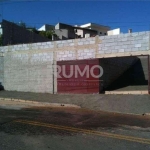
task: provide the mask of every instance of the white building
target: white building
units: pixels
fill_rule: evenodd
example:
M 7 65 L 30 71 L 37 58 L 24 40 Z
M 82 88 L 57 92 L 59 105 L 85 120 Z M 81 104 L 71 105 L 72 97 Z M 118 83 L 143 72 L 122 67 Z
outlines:
M 115 29 L 107 31 L 107 35 L 109 36 L 110 35 L 119 35 L 120 33 L 120 28 L 116 28 L 118 29 Z
M 55 26 L 46 24 L 44 25 L 37 30 L 40 31 L 47 31 L 53 29 L 55 29 Z
M 110 27 L 109 26 L 105 26 L 93 23 L 87 23 L 89 24 L 80 25 L 81 28 L 84 28 L 94 30 L 98 32 L 96 33 L 100 36 L 105 35 L 107 35 L 107 31 L 111 30 L 110 29 Z

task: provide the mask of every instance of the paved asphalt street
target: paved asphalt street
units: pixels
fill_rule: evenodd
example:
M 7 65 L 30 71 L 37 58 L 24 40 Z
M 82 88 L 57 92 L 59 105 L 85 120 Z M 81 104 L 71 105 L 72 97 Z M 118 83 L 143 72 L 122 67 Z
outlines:
M 129 149 L 136 150 L 150 149 L 150 117 L 148 116 L 129 115 L 112 113 L 75 108 L 44 108 L 37 107 L 35 108 L 31 108 L 19 110 L 0 109 L 0 150 L 25 150 L 23 149 L 32 150 L 45 150 L 49 149 L 54 150 L 108 150 L 131 150 Z

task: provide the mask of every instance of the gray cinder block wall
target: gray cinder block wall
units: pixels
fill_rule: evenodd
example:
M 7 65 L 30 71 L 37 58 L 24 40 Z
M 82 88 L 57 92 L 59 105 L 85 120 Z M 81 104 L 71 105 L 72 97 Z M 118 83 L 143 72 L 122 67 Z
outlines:
M 52 75 L 54 71 L 56 74 L 56 69 L 55 65 L 57 60 L 59 61 L 72 60 L 90 59 L 99 58 L 104 58 L 129 56 L 146 55 L 150 55 L 149 44 L 149 36 L 150 32 L 146 32 L 132 33 L 110 36 L 105 36 L 80 39 L 60 41 L 51 42 L 47 42 L 28 44 L 13 45 L 9 46 L 0 47 L 0 52 L 4 57 L 2 61 L 4 62 L 4 67 L 3 71 L 4 75 L 4 81 L 3 83 L 5 90 L 14 91 L 14 90 L 19 91 L 39 92 L 44 93 L 50 93 L 57 92 L 57 78 Z M 123 68 L 123 64 L 119 68 L 121 74 Z M 133 62 L 130 59 L 127 63 L 130 61 Z
M 53 58 L 53 54 L 52 52 L 49 52 L 45 53 L 40 53 L 36 54 L 26 53 L 18 54 L 8 53 L 5 55 L 4 64 L 4 75 L 5 73 L 4 79 L 4 83 L 5 89 L 11 91 L 11 90 L 22 91 L 29 92 L 27 91 L 33 92 L 52 93 L 53 93 L 53 79 L 52 70 Z

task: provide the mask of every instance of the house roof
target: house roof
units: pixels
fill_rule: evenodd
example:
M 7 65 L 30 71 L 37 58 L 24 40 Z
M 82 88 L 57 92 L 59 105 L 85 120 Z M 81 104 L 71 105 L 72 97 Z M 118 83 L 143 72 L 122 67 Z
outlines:
M 109 26 L 106 26 L 94 23 L 88 23 L 86 24 L 80 25 L 80 27 L 84 28 L 92 26 L 99 27 L 103 27 L 111 29 L 110 28 Z
M 64 28 L 61 29 L 67 29 L 67 27 L 70 28 L 75 29 L 79 29 L 89 31 L 98 32 L 95 30 L 91 29 L 83 28 L 79 26 L 74 26 L 62 23 L 58 23 L 57 25 L 56 23 L 56 27 L 58 25 L 62 25 Z

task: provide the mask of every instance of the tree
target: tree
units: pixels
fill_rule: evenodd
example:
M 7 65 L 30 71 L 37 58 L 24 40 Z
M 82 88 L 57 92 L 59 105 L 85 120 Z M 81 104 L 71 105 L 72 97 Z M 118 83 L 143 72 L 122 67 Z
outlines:
M 50 39 L 52 40 L 52 36 L 57 37 L 57 36 L 54 31 L 55 30 L 49 30 L 47 31 L 40 31 L 39 33 L 40 35 Z

